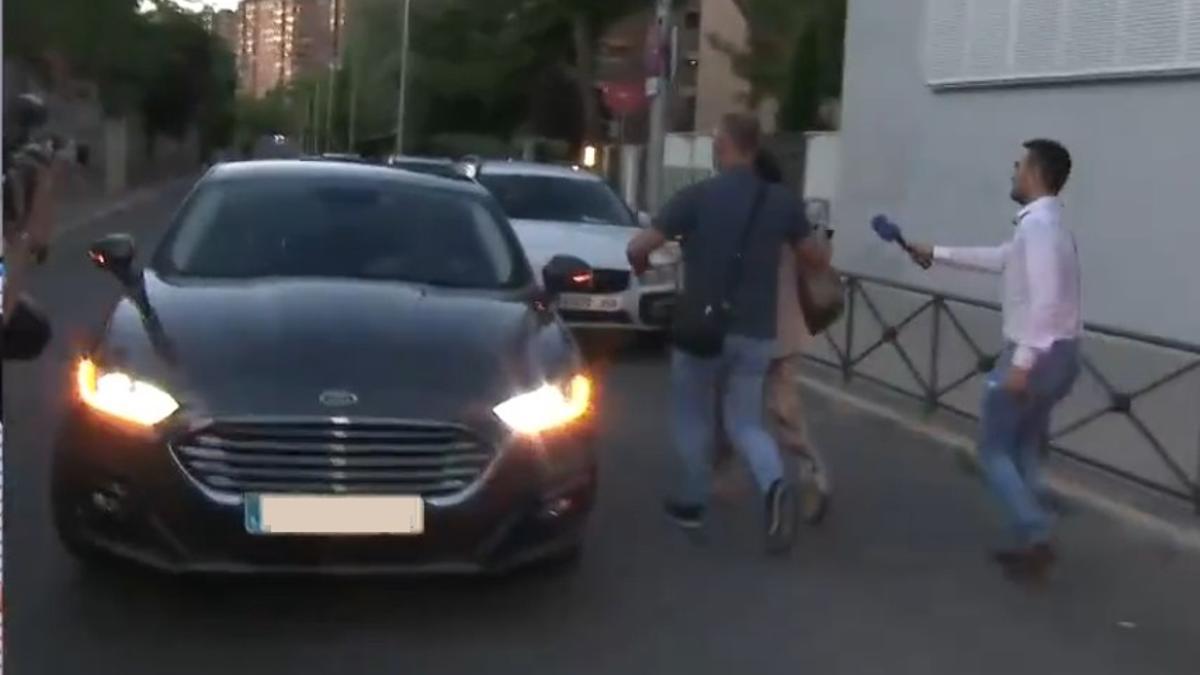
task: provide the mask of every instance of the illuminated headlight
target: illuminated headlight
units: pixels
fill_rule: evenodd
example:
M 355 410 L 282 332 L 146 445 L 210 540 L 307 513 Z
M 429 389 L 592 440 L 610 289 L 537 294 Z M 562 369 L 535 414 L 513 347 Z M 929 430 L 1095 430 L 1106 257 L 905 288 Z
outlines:
M 77 371 L 77 387 L 81 400 L 92 409 L 121 420 L 142 426 L 153 426 L 166 419 L 179 408 L 177 401 L 169 394 L 150 383 L 136 379 L 120 371 L 101 371 L 92 361 L 85 359 L 79 363 Z
M 494 412 L 508 427 L 519 434 L 534 435 L 564 427 L 584 417 L 590 409 L 592 392 L 592 383 L 585 375 L 577 375 L 563 385 L 547 384 L 533 391 L 518 395 L 495 407 Z
M 675 266 L 651 267 L 639 277 L 641 284 L 647 286 L 653 286 L 670 285 L 675 283 L 677 275 L 677 270 Z

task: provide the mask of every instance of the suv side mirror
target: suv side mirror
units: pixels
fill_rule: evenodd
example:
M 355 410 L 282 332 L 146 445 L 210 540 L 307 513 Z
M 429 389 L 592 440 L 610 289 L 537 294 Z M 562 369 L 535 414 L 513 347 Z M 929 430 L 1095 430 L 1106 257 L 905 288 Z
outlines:
M 573 256 L 559 255 L 552 258 L 543 269 L 543 282 L 545 290 L 553 296 L 565 292 L 584 290 L 590 287 L 593 282 L 593 270 L 586 262 Z
M 139 276 L 134 269 L 134 261 L 136 254 L 136 246 L 133 238 L 126 234 L 113 234 L 94 242 L 88 251 L 89 257 L 97 267 L 112 274 L 124 285 L 128 287 L 135 286 L 139 280 Z

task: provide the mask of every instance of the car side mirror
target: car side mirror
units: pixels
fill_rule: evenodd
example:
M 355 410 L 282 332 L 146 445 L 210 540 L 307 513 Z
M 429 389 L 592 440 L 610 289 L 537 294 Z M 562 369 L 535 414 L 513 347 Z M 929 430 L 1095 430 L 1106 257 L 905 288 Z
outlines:
M 126 287 L 133 287 L 139 284 L 140 276 L 134 269 L 134 261 L 136 254 L 136 246 L 133 238 L 126 234 L 113 234 L 94 242 L 88 251 L 88 256 L 97 267 L 112 274 Z
M 653 220 L 652 216 L 648 213 L 644 211 L 638 211 L 637 216 L 638 224 L 643 228 L 649 228 L 653 225 Z
M 591 286 L 593 279 L 593 271 L 590 265 L 575 256 L 558 255 L 552 258 L 543 269 L 543 282 L 546 292 L 552 295 L 557 295 L 561 293 L 585 289 Z

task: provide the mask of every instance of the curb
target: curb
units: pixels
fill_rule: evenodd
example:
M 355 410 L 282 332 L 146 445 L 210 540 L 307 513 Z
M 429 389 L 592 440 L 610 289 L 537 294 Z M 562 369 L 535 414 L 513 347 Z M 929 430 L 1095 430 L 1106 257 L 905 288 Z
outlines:
M 1200 530 L 1181 526 L 1133 507 L 1125 503 L 1105 496 L 1078 483 L 1047 471 L 1046 484 L 1055 494 L 1143 530 L 1169 542 L 1175 546 L 1196 553 L 1200 553 Z M 917 420 L 885 405 L 851 393 L 808 376 L 801 376 L 801 384 L 818 395 L 894 423 L 909 431 L 926 437 L 950 447 L 964 461 L 977 466 L 976 444 L 973 439 L 938 426 Z

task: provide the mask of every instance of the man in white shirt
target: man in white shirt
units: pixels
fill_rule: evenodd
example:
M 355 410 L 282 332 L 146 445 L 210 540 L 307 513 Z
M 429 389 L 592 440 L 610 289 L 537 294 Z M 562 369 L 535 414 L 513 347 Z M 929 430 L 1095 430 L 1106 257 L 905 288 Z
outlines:
M 1080 262 L 1074 236 L 1062 223 L 1063 205 L 1058 195 L 1069 178 L 1072 163 L 1068 151 L 1056 141 L 1037 139 L 1025 143 L 1026 155 L 1015 165 L 1011 197 L 1022 206 L 1015 220 L 1015 236 L 1007 243 L 997 247 L 956 248 L 918 244 L 911 246 L 912 259 L 926 268 L 933 263 L 1003 276 L 1003 332 L 1006 346 L 988 379 L 982 407 L 979 456 L 986 479 L 1003 507 L 1018 541 L 1015 549 L 997 551 L 993 557 L 1014 578 L 1040 578 L 1055 561 L 1050 542 L 1050 518 L 1040 499 L 1039 463 L 1047 441 L 1052 409 L 1069 394 L 1079 373 L 1080 338 L 1082 333 Z

